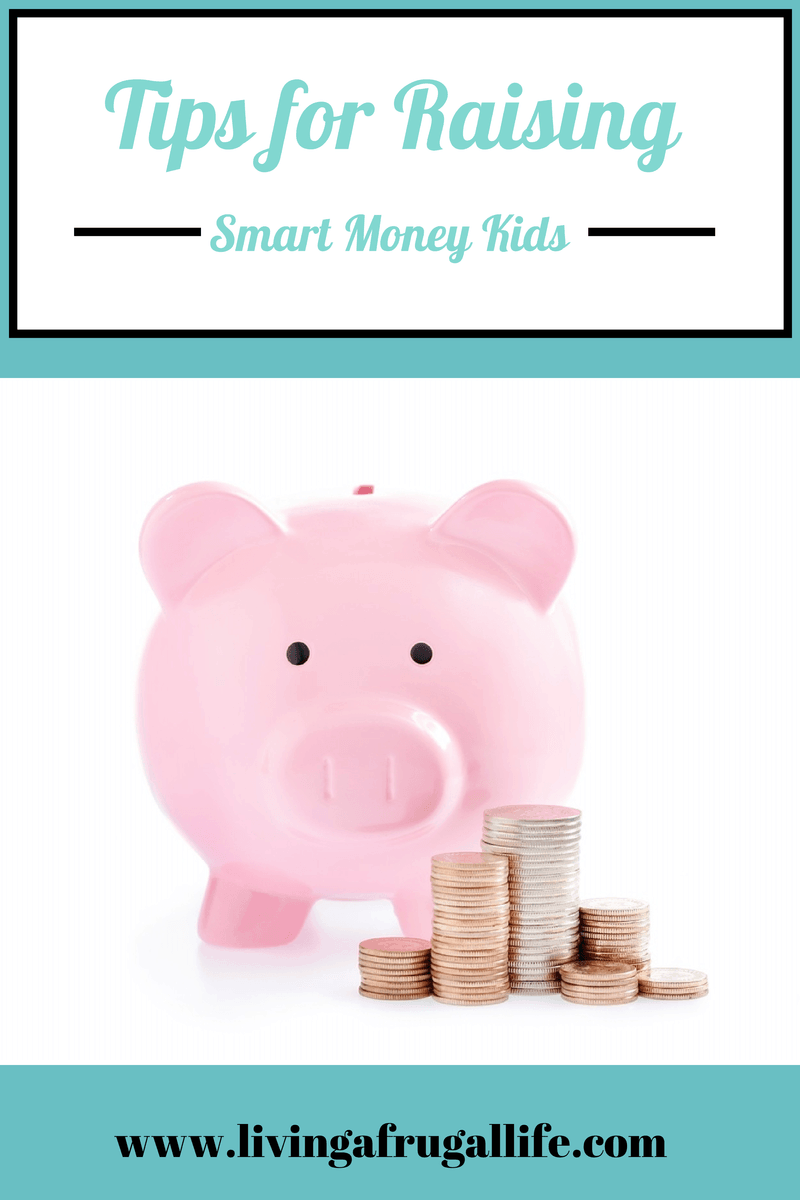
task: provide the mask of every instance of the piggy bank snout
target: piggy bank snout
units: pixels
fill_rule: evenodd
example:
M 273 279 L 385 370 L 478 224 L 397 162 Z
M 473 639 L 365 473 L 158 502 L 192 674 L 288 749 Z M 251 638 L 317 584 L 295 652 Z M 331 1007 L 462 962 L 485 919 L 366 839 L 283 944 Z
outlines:
M 440 821 L 455 804 L 461 781 L 460 757 L 453 738 L 439 721 L 418 709 L 396 705 L 377 705 L 360 711 L 342 711 L 311 725 L 286 744 L 276 763 L 277 798 L 285 820 L 312 833 L 397 834 Z

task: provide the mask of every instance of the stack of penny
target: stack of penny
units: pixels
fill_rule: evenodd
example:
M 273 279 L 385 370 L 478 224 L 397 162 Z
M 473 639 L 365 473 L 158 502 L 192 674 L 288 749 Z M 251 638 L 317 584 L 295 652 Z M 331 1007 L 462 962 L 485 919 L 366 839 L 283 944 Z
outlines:
M 572 1003 L 582 1005 L 622 1005 L 636 1000 L 639 994 L 636 968 L 630 964 L 610 962 L 606 963 L 580 961 L 560 968 L 562 998 Z
M 560 987 L 558 969 L 563 964 L 575 961 L 579 958 L 579 866 L 580 810 L 561 806 L 511 805 L 485 810 L 481 849 L 491 856 L 507 858 L 508 865 L 510 913 L 509 922 L 509 979 L 512 992 L 530 995 L 558 993 Z
M 580 907 L 580 933 L 581 959 L 587 961 L 615 961 L 628 963 L 640 969 L 649 966 L 649 933 L 650 927 L 649 906 L 646 902 L 618 897 L 584 900 Z
M 423 998 L 431 994 L 430 957 L 430 942 L 415 938 L 390 937 L 368 939 L 359 944 L 359 964 L 361 976 L 360 995 L 379 1000 L 411 1000 Z
M 646 968 L 639 973 L 639 994 L 646 997 L 667 1000 L 684 1000 L 702 997 L 708 995 L 708 980 L 705 972 L 681 968 Z
M 508 901 L 507 862 L 492 855 L 476 852 L 455 852 L 435 855 L 431 861 L 431 877 L 434 912 L 431 951 L 431 968 L 434 996 L 440 1003 L 467 1006 L 497 1004 L 507 1000 L 509 993 L 507 963 L 509 905 Z

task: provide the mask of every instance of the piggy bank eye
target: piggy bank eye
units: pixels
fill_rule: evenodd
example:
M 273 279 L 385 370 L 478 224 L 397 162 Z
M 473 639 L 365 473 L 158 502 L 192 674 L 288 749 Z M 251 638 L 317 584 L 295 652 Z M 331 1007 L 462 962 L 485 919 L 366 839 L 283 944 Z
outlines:
M 411 647 L 410 654 L 413 661 L 421 665 L 429 663 L 433 656 L 433 652 L 431 648 L 428 644 L 420 642 Z
M 310 655 L 309 647 L 304 642 L 293 642 L 287 647 L 286 656 L 289 662 L 294 665 L 303 665 L 308 659 Z

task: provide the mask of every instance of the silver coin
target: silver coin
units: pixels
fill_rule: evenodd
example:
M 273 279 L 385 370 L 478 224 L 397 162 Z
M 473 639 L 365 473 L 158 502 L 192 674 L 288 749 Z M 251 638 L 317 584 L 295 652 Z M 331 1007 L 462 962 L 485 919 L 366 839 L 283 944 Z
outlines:
M 579 936 L 576 931 L 568 929 L 544 930 L 534 927 L 514 924 L 509 926 L 509 937 L 524 939 L 533 942 L 569 941 L 575 944 L 579 944 Z
M 560 969 L 570 965 L 577 960 L 572 955 L 560 956 L 556 959 L 528 960 L 509 960 L 508 967 L 509 972 L 518 976 L 523 975 L 534 975 L 539 976 L 543 971 L 555 976 Z
M 522 888 L 509 893 L 509 903 L 516 905 L 523 903 L 535 905 L 552 901 L 560 903 L 569 907 L 576 920 L 580 920 L 575 889 L 561 892 L 552 892 L 548 889 L 537 890 Z
M 519 903 L 526 900 L 536 903 L 552 898 L 569 901 L 573 906 L 577 906 L 577 887 L 572 885 L 560 885 L 556 887 L 538 883 L 530 886 L 509 889 L 508 901 L 512 903 Z
M 576 867 L 566 870 L 556 866 L 539 869 L 518 869 L 514 866 L 509 873 L 508 884 L 509 891 L 521 887 L 535 886 L 566 885 L 578 888 L 580 880 L 580 868 Z
M 527 880 L 523 883 L 516 882 L 509 888 L 508 899 L 510 903 L 521 903 L 527 900 L 537 903 L 551 896 L 560 900 L 566 900 L 574 910 L 576 920 L 580 919 L 577 904 L 577 887 L 570 885 L 559 885 L 559 890 L 550 890 L 547 880 Z
M 577 931 L 571 930 L 555 930 L 550 933 L 542 933 L 541 929 L 517 925 L 509 926 L 508 935 L 512 941 L 534 943 L 545 941 L 562 940 L 578 947 L 580 940 Z
M 581 818 L 574 818 L 570 820 L 525 822 L 484 816 L 483 827 L 500 828 L 534 835 L 540 832 L 565 832 L 581 827 Z
M 510 955 L 508 961 L 509 970 L 519 971 L 533 971 L 537 972 L 545 969 L 558 967 L 579 961 L 574 952 L 564 951 L 564 952 L 538 957 L 527 956 L 518 959 Z
M 573 883 L 580 877 L 580 866 L 579 855 L 572 855 L 572 861 L 564 862 L 552 859 L 546 856 L 541 856 L 537 859 L 517 854 L 505 854 L 508 865 L 508 883 L 512 884 L 520 880 L 542 880 L 560 879 Z
M 649 933 L 650 927 L 649 923 L 644 923 L 635 927 L 609 927 L 589 926 L 581 919 L 581 930 L 588 936 L 638 936 Z
M 615 913 L 623 914 L 631 912 L 641 912 L 649 911 L 649 903 L 638 900 L 618 897 L 603 898 L 584 900 L 581 906 L 581 911 L 587 913 Z
M 524 959 L 531 961 L 544 958 L 568 955 L 576 959 L 578 958 L 578 947 L 565 942 L 551 945 L 545 946 L 539 944 L 509 945 L 508 957 L 520 961 Z
M 500 856 L 515 855 L 521 857 L 547 860 L 580 855 L 580 843 L 560 844 L 521 843 L 497 838 L 484 834 L 482 840 L 488 848 L 485 853 Z
M 579 936 L 574 932 L 568 931 L 558 931 L 550 935 L 542 935 L 537 931 L 532 931 L 517 926 L 509 928 L 508 935 L 510 944 L 537 946 L 541 945 L 568 944 L 577 948 L 580 944 Z
M 490 839 L 497 838 L 512 838 L 517 841 L 530 842 L 539 842 L 543 845 L 551 845 L 561 841 L 576 841 L 581 835 L 581 828 L 576 826 L 568 830 L 564 829 L 510 829 L 504 826 L 495 826 L 495 824 L 485 824 L 481 832 Z
M 534 872 L 529 872 L 523 875 L 515 875 L 510 878 L 508 885 L 509 896 L 523 892 L 541 893 L 545 892 L 558 893 L 568 893 L 575 899 L 576 907 L 579 907 L 579 878 L 561 875 L 544 875 Z
M 515 914 L 513 919 L 509 921 L 509 930 L 519 930 L 529 936 L 574 936 L 577 940 L 580 935 L 578 927 L 568 921 L 563 921 L 559 916 L 544 920 L 537 918 L 527 919 Z
M 514 926 L 509 928 L 508 935 L 511 942 L 517 944 L 539 945 L 560 944 L 569 944 L 578 947 L 580 943 L 579 937 L 573 931 L 560 931 L 543 935 L 537 931 L 532 931 L 522 927 Z
M 528 929 L 532 932 L 570 932 L 580 937 L 580 928 L 561 911 L 556 910 L 552 912 L 513 911 L 509 915 L 509 925 L 522 928 Z
M 538 965 L 548 962 L 553 963 L 579 961 L 578 955 L 575 948 L 565 947 L 546 952 L 527 951 L 519 954 L 510 952 L 508 956 L 509 964 L 514 963 L 517 967 Z
M 537 948 L 547 948 L 558 945 L 568 945 L 577 949 L 580 945 L 578 938 L 570 935 L 549 939 L 544 939 L 537 937 L 528 937 L 525 933 L 512 930 L 508 934 L 509 945 L 522 947 Z
M 534 907 L 546 905 L 562 907 L 569 910 L 571 916 L 579 922 L 579 916 L 575 894 L 569 892 L 531 891 L 524 889 L 509 896 L 509 903 L 512 907 Z
M 532 990 L 560 990 L 560 981 L 556 976 L 550 975 L 551 976 L 533 977 L 529 978 L 525 977 L 509 976 L 509 986 L 522 989 L 529 988 Z
M 510 902 L 518 902 L 530 898 L 534 903 L 552 896 L 560 899 L 564 898 L 568 900 L 575 912 L 576 919 L 579 919 L 578 888 L 577 881 L 563 880 L 553 884 L 550 877 L 528 875 L 524 877 L 519 877 L 510 882 L 508 896 Z
M 550 904 L 533 904 L 527 903 L 511 906 L 509 913 L 510 920 L 517 921 L 535 926 L 540 925 L 573 929 L 579 932 L 580 928 L 567 902 L 563 905 L 554 903 Z
M 516 877 L 509 882 L 508 893 L 509 900 L 518 900 L 526 896 L 531 895 L 535 898 L 548 893 L 559 895 L 568 895 L 574 906 L 578 909 L 578 899 L 577 894 L 579 887 L 577 880 L 564 879 L 548 876 L 529 875 L 522 877 Z
M 652 968 L 647 973 L 645 981 L 654 984 L 664 985 L 697 984 L 708 984 L 707 973 L 698 970 L 682 968 Z
M 502 844 L 511 844 L 518 845 L 524 849 L 535 849 L 540 847 L 544 850 L 562 847 L 570 847 L 579 845 L 581 835 L 579 831 L 567 836 L 536 836 L 483 827 L 482 838 L 488 842 Z
M 483 852 L 496 856 L 511 853 L 541 858 L 562 857 L 566 855 L 577 855 L 580 851 L 579 841 L 568 843 L 549 843 L 545 844 L 536 842 L 524 843 L 491 835 L 484 834 L 482 839 L 486 846 L 491 847 Z
M 570 960 L 558 962 L 524 963 L 520 964 L 514 963 L 509 963 L 509 978 L 522 980 L 522 979 L 557 982 L 559 978 L 559 972 L 564 968 L 572 965 Z
M 544 977 L 522 977 L 510 976 L 508 982 L 510 987 L 524 989 L 531 985 L 540 985 L 540 990 L 543 990 L 541 985 L 546 985 L 549 989 L 560 990 L 560 984 L 557 978 L 548 976 Z
M 580 940 L 578 930 L 564 929 L 543 930 L 539 927 L 513 923 L 508 928 L 509 938 L 533 942 L 563 940 L 578 945 Z
M 577 894 L 579 887 L 577 881 L 558 879 L 547 876 L 527 876 L 525 877 L 516 877 L 509 882 L 508 899 L 516 902 L 530 895 L 535 899 L 547 894 L 552 886 L 558 889 L 550 894 L 561 895 L 566 895 L 577 909 Z M 576 911 L 576 917 L 580 914 Z
M 536 980 L 535 978 L 530 980 L 509 980 L 509 986 L 511 991 L 522 993 L 548 992 L 557 993 L 560 991 L 560 986 L 557 981 L 549 979 Z
M 484 821 L 495 823 L 504 823 L 517 826 L 522 825 L 533 828 L 541 826 L 551 826 L 555 827 L 566 826 L 572 823 L 580 822 L 582 814 L 577 811 L 567 814 L 556 814 L 549 816 L 536 817 L 530 814 L 512 813 L 501 811 L 497 809 L 489 809 L 484 811 Z
M 578 864 L 571 864 L 566 869 L 557 864 L 548 863 L 543 865 L 531 864 L 523 866 L 515 862 L 511 867 L 507 883 L 509 892 L 523 888 L 545 888 L 553 886 L 571 887 L 577 894 L 580 886 L 580 868 Z M 576 894 L 576 907 L 579 907 L 579 896 Z
M 560 982 L 557 978 L 549 977 L 531 977 L 529 978 L 509 978 L 509 984 L 512 989 L 529 990 L 560 990 Z
M 521 997 L 535 998 L 544 997 L 551 995 L 558 996 L 558 990 L 552 988 L 530 989 L 526 987 L 516 986 L 512 986 L 510 989 L 511 992 Z
M 542 953 L 547 953 L 565 948 L 577 954 L 579 950 L 579 942 L 574 938 L 532 939 L 515 940 L 511 935 L 509 941 L 509 949 L 519 951 L 523 950 L 531 954 Z
M 529 904 L 518 908 L 513 908 L 509 914 L 511 924 L 530 925 L 534 929 L 543 924 L 567 926 L 577 932 L 581 931 L 578 925 L 573 925 L 570 919 L 570 908 L 562 908 L 557 905 L 542 905 L 535 908 Z
M 579 898 L 580 874 L 579 870 L 569 873 L 560 871 L 543 873 L 535 870 L 522 872 L 512 871 L 507 886 L 510 894 L 523 888 L 529 890 L 568 890 L 575 895 L 576 904 L 579 908 Z
M 547 958 L 567 956 L 576 960 L 579 956 L 578 946 L 566 943 L 546 947 L 535 944 L 521 944 L 509 943 L 508 952 L 509 959 L 532 961 Z
M 547 978 L 553 981 L 557 980 L 561 970 L 572 965 L 572 959 L 559 962 L 517 963 L 509 963 L 509 977 L 541 980 Z
M 523 954 L 509 953 L 508 958 L 509 965 L 513 964 L 518 968 L 525 966 L 533 966 L 548 962 L 552 963 L 578 961 L 578 955 L 574 947 L 558 947 L 545 952 L 535 952 L 529 951 Z
M 510 882 L 508 890 L 508 900 L 517 901 L 531 895 L 535 899 L 548 894 L 566 896 L 577 906 L 578 882 L 567 879 L 556 879 L 549 877 L 531 877 L 523 879 L 515 879 Z
M 514 946 L 581 946 L 581 942 L 577 936 L 568 932 L 564 934 L 555 934 L 543 937 L 539 934 L 529 934 L 528 930 L 514 928 L 509 930 L 509 942 Z
M 551 900 L 539 902 L 525 899 L 523 901 L 510 903 L 509 916 L 521 919 L 528 919 L 534 922 L 547 922 L 565 925 L 580 929 L 574 907 L 569 899 L 563 901 Z
M 549 956 L 556 954 L 568 954 L 577 959 L 579 955 L 579 949 L 576 943 L 563 942 L 550 945 L 543 945 L 539 943 L 517 943 L 510 941 L 508 947 L 508 956 L 520 959 L 531 959 Z
M 580 927 L 576 918 L 566 910 L 559 910 L 549 913 L 532 911 L 528 913 L 514 909 L 510 915 L 515 919 L 523 920 L 534 927 L 538 926 L 550 928 L 568 928 L 579 931 Z

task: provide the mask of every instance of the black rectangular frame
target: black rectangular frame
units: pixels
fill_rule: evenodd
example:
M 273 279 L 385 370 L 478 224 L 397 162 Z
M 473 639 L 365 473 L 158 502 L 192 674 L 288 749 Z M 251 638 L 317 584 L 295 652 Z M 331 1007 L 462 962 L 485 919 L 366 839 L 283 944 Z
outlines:
M 791 9 L 466 9 L 259 9 L 13 9 L 9 11 L 9 338 L 378 338 L 792 338 L 792 113 L 791 109 L 792 17 Z M 18 19 L 28 17 L 172 18 L 269 17 L 299 17 L 413 18 L 562 17 L 578 18 L 617 17 L 646 18 L 778 18 L 783 20 L 783 328 L 772 330 L 583 330 L 477 330 L 469 329 L 409 330 L 270 329 L 255 330 L 54 330 L 18 329 Z

